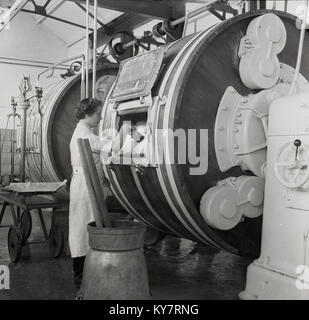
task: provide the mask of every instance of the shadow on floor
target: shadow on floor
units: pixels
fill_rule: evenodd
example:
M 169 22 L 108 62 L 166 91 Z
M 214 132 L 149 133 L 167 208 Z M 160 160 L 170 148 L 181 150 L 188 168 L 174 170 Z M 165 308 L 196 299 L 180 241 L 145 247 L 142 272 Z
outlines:
M 161 300 L 170 299 L 174 300 L 195 299 L 226 299 L 231 300 L 238 299 L 238 293 L 244 289 L 247 265 L 252 261 L 187 240 L 166 236 L 163 241 L 155 246 L 146 248 L 145 253 L 147 262 L 150 286 L 153 299 Z M 47 244 L 32 245 L 28 251 L 24 250 L 21 261 L 15 265 L 10 262 L 7 249 L 7 236 L 8 228 L 0 228 L 0 265 L 9 265 L 10 271 L 10 290 L 0 290 L 0 300 L 23 299 L 47 299 L 68 300 L 75 299 L 75 291 L 72 278 L 72 263 L 68 255 L 56 259 L 50 258 Z M 38 240 L 41 236 L 41 229 L 34 223 L 31 238 Z M 10 217 L 6 214 L 4 223 L 9 223 Z

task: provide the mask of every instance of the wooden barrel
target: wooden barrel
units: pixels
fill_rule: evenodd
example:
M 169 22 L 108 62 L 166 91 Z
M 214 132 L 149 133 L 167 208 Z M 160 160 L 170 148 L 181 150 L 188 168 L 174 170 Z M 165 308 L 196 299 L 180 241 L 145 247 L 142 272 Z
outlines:
M 43 119 L 42 123 L 43 127 L 42 141 L 43 157 L 42 174 L 41 176 L 40 155 L 39 151 L 40 143 L 39 139 L 40 121 L 40 117 L 37 103 L 32 104 L 27 114 L 27 146 L 30 150 L 26 157 L 26 169 L 27 175 L 33 182 L 44 181 L 48 182 L 55 181 L 60 181 L 67 179 L 70 183 L 71 174 L 72 170 L 71 166 L 69 145 L 71 137 L 76 125 L 75 114 L 75 109 L 79 102 L 81 97 L 81 89 L 80 74 L 69 79 L 56 81 L 56 82 L 43 89 L 43 98 L 41 104 Z M 118 70 L 115 64 L 100 68 L 97 72 L 97 97 L 103 101 L 107 92 L 114 81 Z M 91 89 L 92 83 L 90 74 L 89 79 L 89 89 Z M 68 190 L 63 192 L 64 197 L 68 197 Z
M 246 96 L 253 92 L 243 85 L 239 75 L 239 60 L 238 51 L 241 38 L 245 36 L 249 24 L 253 19 L 262 14 L 273 12 L 281 18 L 285 25 L 287 32 L 287 43 L 285 48 L 279 56 L 280 61 L 295 68 L 299 38 L 299 31 L 295 25 L 296 18 L 286 13 L 275 11 L 259 11 L 234 17 L 209 30 L 183 38 L 169 46 L 164 56 L 159 75 L 152 89 L 151 96 L 166 97 L 166 103 L 159 109 L 155 125 L 156 129 L 170 129 L 174 131 L 180 128 L 187 130 L 192 129 L 208 129 L 209 140 L 208 169 L 204 175 L 189 175 L 189 164 L 169 164 L 164 161 L 156 167 L 145 167 L 142 174 L 138 174 L 133 166 L 120 164 L 104 165 L 104 170 L 110 181 L 114 193 L 125 208 L 138 219 L 163 232 L 187 238 L 227 250 L 235 254 L 258 257 L 260 247 L 262 218 L 246 219 L 231 230 L 224 231 L 211 228 L 204 220 L 199 212 L 199 203 L 204 193 L 219 181 L 229 177 L 238 177 L 245 174 L 238 166 L 224 173 L 220 171 L 214 149 L 214 127 L 218 108 L 222 97 L 228 87 L 233 86 L 241 95 Z M 309 59 L 303 59 L 301 71 L 305 77 L 309 78 Z M 107 118 L 113 106 L 110 102 L 103 107 L 103 117 Z M 309 52 L 309 41 L 307 33 L 305 42 L 304 53 Z M 154 146 L 157 152 L 160 147 L 160 143 L 156 140 Z M 107 130 L 111 121 L 106 121 L 103 128 Z M 197 145 L 199 148 L 199 137 L 197 137 Z M 178 150 L 175 143 L 175 155 Z M 173 139 L 167 143 L 174 143 Z

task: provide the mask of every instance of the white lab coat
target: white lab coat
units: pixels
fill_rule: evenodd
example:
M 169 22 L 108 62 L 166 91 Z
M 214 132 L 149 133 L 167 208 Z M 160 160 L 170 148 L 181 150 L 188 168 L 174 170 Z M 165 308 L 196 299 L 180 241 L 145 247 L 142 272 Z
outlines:
M 86 255 L 89 248 L 87 226 L 91 222 L 95 220 L 94 217 L 85 179 L 83 171 L 77 143 L 77 139 L 89 139 L 90 145 L 92 150 L 101 185 L 103 186 L 103 172 L 100 157 L 100 152 L 105 145 L 105 149 L 109 143 L 105 140 L 100 140 L 99 136 L 95 135 L 90 128 L 86 125 L 84 121 L 80 119 L 73 133 L 70 144 L 71 162 L 73 169 L 73 174 L 70 186 L 69 226 L 69 243 L 71 255 L 72 258 L 84 256 Z

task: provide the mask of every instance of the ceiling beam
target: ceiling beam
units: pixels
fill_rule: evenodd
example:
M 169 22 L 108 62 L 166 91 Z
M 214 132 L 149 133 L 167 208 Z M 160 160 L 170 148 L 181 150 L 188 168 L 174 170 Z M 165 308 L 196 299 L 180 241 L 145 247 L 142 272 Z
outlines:
M 28 0 L 16 0 L 12 5 L 9 10 L 4 13 L 0 18 L 0 31 L 2 31 L 8 24 L 18 13 L 22 8 L 27 4 Z
M 86 7 L 85 7 L 78 2 L 74 3 L 84 12 L 86 13 L 87 12 Z M 104 28 L 104 24 L 98 19 L 97 18 L 97 23 L 103 28 Z M 94 15 L 93 14 L 89 12 L 89 16 L 94 19 Z
M 48 10 L 49 9 L 47 13 L 49 15 L 56 11 L 56 10 L 64 4 L 65 0 L 61 0 L 59 3 L 55 3 L 55 1 L 52 5 L 48 6 Z M 43 22 L 47 17 L 43 16 L 37 20 L 36 23 L 37 24 L 39 24 Z
M 163 19 L 167 19 L 172 17 L 172 8 L 177 2 L 173 4 L 166 4 L 166 2 L 150 0 L 129 0 L 131 1 L 125 0 L 98 0 L 98 6 L 104 8 L 124 12 L 128 12 L 142 14 L 150 16 L 154 18 Z M 71 1 L 77 2 L 85 4 L 85 0 L 68 0 Z
M 215 10 L 213 8 L 209 8 L 209 9 L 208 11 L 220 20 L 222 21 L 225 20 L 225 16 L 220 14 Z
M 65 23 L 66 24 L 72 25 L 72 26 L 84 29 L 86 29 L 87 28 L 83 25 L 78 24 L 72 21 L 70 21 L 53 16 L 46 14 L 44 14 L 44 15 L 35 11 L 30 10 L 26 9 L 21 9 L 22 12 L 26 12 L 27 13 L 40 15 L 50 19 Z M 90 30 L 91 30 L 93 31 L 94 30 L 90 28 Z

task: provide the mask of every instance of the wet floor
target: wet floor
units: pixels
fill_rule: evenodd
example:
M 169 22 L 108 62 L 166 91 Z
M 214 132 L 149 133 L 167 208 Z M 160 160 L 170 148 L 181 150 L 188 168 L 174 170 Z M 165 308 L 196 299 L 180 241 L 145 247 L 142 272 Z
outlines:
M 227 299 L 231 300 L 238 299 L 238 293 L 244 289 L 247 265 L 252 261 L 187 240 L 167 236 L 159 244 L 145 249 L 146 258 L 148 269 L 150 287 L 153 299 L 173 299 L 177 300 L 190 299 Z M 72 279 L 72 269 L 71 260 L 67 254 L 57 259 L 50 258 L 47 244 L 36 244 L 24 249 L 19 263 L 15 265 L 10 262 L 7 247 L 7 236 L 8 228 L 0 228 L 0 265 L 9 265 L 10 271 L 10 290 L 0 290 L 0 300 L 19 299 L 58 299 L 65 300 L 75 299 L 75 291 Z M 34 214 L 33 216 L 33 230 L 29 240 L 39 240 L 43 236 Z M 6 214 L 4 224 L 10 223 L 10 216 Z

